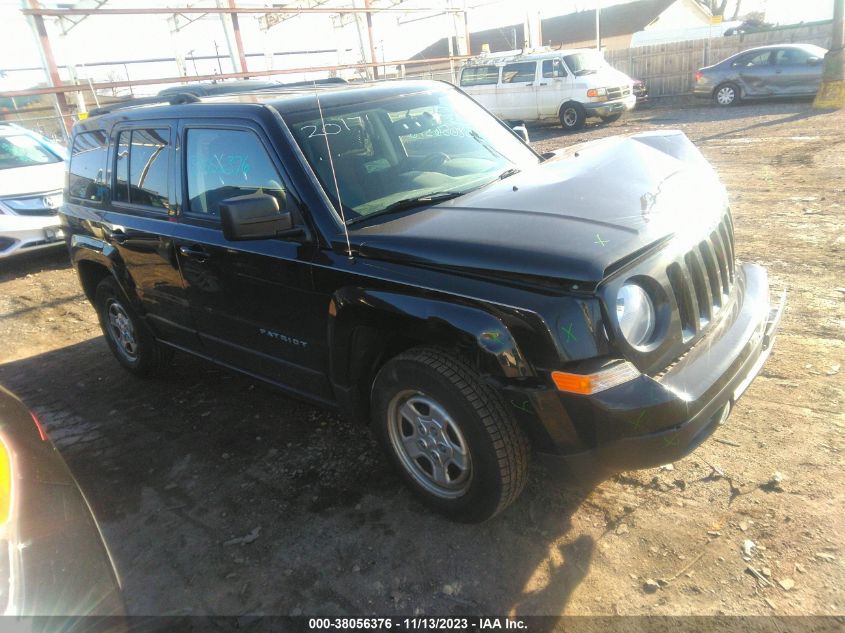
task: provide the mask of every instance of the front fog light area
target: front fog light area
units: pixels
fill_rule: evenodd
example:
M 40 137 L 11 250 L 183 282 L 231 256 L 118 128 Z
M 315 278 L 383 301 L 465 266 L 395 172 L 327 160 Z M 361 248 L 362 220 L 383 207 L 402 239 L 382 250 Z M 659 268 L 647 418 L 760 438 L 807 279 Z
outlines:
M 628 282 L 621 287 L 617 295 L 616 304 L 617 318 L 622 335 L 630 345 L 637 347 L 647 344 L 652 338 L 655 328 L 655 309 L 652 301 L 645 290 L 636 283 Z

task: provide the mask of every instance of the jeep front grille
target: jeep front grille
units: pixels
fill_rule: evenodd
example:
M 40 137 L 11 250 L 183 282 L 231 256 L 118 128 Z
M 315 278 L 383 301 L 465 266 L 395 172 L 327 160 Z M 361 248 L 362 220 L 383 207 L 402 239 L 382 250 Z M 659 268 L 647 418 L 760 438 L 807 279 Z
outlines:
M 678 308 L 684 341 L 690 340 L 710 323 L 729 297 L 734 283 L 735 272 L 733 229 L 730 214 L 726 214 L 709 236 L 676 261 L 670 264 L 665 271 Z

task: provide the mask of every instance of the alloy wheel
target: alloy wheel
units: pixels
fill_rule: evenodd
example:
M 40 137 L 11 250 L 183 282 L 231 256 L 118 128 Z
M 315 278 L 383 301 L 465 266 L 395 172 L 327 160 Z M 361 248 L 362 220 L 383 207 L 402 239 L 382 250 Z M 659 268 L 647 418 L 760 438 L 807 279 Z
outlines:
M 126 311 L 118 301 L 113 301 L 109 303 L 107 314 L 109 335 L 119 351 L 128 361 L 135 361 L 138 357 L 138 344 L 134 326 L 129 316 Z
M 420 486 L 429 492 L 442 498 L 450 499 L 462 496 L 469 487 L 472 477 L 472 462 L 467 443 L 459 427 L 445 409 L 431 397 L 416 391 L 402 391 L 394 397 L 388 406 L 388 433 L 392 447 L 406 470 Z

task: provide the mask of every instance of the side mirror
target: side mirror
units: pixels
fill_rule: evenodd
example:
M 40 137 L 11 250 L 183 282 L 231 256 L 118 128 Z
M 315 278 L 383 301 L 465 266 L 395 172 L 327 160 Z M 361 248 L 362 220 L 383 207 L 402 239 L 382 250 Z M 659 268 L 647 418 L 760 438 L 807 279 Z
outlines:
M 227 199 L 220 203 L 220 212 L 224 238 L 230 241 L 235 241 L 273 238 L 290 232 L 293 228 L 293 222 L 290 211 L 280 208 L 280 200 L 275 196 L 262 193 L 256 193 Z M 285 192 L 280 192 L 282 197 L 281 206 L 286 206 Z
M 526 127 L 523 122 L 517 122 L 519 123 L 512 124 L 511 128 L 515 134 L 521 138 L 525 143 L 530 143 L 528 132 Z

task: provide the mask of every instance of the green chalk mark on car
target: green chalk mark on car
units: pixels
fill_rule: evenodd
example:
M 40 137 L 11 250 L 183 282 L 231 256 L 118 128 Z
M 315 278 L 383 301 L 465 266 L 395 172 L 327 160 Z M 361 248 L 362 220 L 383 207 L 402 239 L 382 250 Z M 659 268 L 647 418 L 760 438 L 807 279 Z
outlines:
M 566 336 L 566 342 L 573 341 L 578 341 L 573 332 L 574 325 L 575 324 L 571 323 L 565 327 L 561 326 L 561 330 Z
M 667 436 L 663 438 L 663 443 L 664 447 L 668 447 L 677 446 L 679 445 L 678 438 L 676 437 L 671 437 Z
M 594 243 L 602 247 L 609 243 L 609 240 L 603 240 L 597 232 L 596 236 L 596 240 Z
M 525 412 L 530 412 L 530 404 L 528 400 L 525 400 L 519 403 L 515 402 L 511 399 L 511 404 L 516 408 Z
M 629 424 L 633 430 L 638 431 L 642 428 L 642 423 L 644 419 L 645 415 L 645 411 L 642 411 L 636 420 L 629 420 Z

